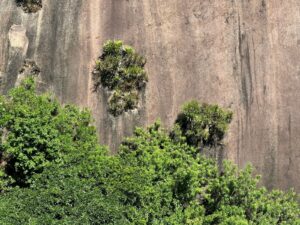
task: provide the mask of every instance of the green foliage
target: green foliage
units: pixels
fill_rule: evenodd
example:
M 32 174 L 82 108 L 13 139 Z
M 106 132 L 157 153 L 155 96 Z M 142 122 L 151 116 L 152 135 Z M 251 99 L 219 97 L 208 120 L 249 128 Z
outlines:
M 139 92 L 143 90 L 148 80 L 144 67 L 146 62 L 145 58 L 137 54 L 132 47 L 123 45 L 122 41 L 107 41 L 103 47 L 103 53 L 96 63 L 94 74 L 93 72 L 94 86 L 95 90 L 102 86 L 108 89 L 111 93 L 108 102 L 110 112 L 115 116 L 122 114 L 123 112 L 137 108 L 139 97 Z
M 274 224 L 291 224 L 296 225 L 300 224 L 300 208 L 298 203 L 296 194 L 291 191 L 287 193 L 276 190 L 269 192 L 264 188 L 258 188 L 259 177 L 253 178 L 252 169 L 249 165 L 246 169 L 240 171 L 234 166 L 228 162 L 225 162 L 223 171 L 218 175 L 217 179 L 211 181 L 207 188 L 208 197 L 204 199 L 203 203 L 206 208 L 206 215 L 204 224 L 256 224 L 261 225 Z
M 113 168 L 114 162 L 110 157 L 101 155 L 96 151 L 76 151 L 80 155 L 85 154 L 85 158 L 80 158 L 63 166 L 57 165 L 47 169 L 43 174 L 37 177 L 34 187 L 23 189 L 15 189 L 1 196 L 0 211 L 1 224 L 6 225 L 27 225 L 54 224 L 60 225 L 65 224 L 125 224 L 129 224 L 122 212 L 126 210 L 113 195 L 106 195 L 103 183 L 111 172 L 111 167 Z M 74 158 L 77 155 L 72 154 Z
M 36 181 L 32 187 L 23 189 L 15 188 L 9 192 L 0 195 L 0 216 L 2 224 L 125 224 L 146 225 L 150 224 L 163 225 L 197 224 L 201 225 L 220 224 L 226 225 L 239 224 L 258 224 L 262 225 L 273 224 L 299 224 L 299 207 L 294 192 L 285 193 L 278 191 L 267 192 L 264 188 L 257 187 L 259 179 L 252 176 L 252 171 L 250 167 L 240 171 L 230 163 L 226 161 L 220 173 L 214 160 L 203 157 L 196 149 L 184 143 L 173 142 L 165 132 L 160 129 L 159 124 L 155 124 L 146 130 L 140 128 L 136 129 L 134 136 L 125 140 L 120 149 L 120 153 L 115 156 L 108 156 L 104 148 L 79 148 L 66 154 L 66 164 L 54 164 L 35 176 Z
M 244 224 L 299 224 L 300 210 L 295 193 L 291 192 L 286 194 L 279 191 L 268 192 L 265 188 L 258 188 L 259 177 L 253 177 L 252 170 L 250 166 L 240 171 L 229 162 L 224 162 L 223 168 L 220 172 L 215 161 L 204 157 L 194 148 L 182 142 L 175 142 L 167 136 L 165 132 L 159 129 L 159 123 L 145 130 L 137 129 L 134 136 L 125 140 L 119 152 L 122 164 L 122 176 L 115 178 L 116 184 L 114 185 L 121 194 L 117 194 L 127 206 L 134 206 L 147 220 L 146 224 Z
M 184 138 L 187 143 L 192 146 L 203 148 L 204 147 L 214 147 L 221 144 L 221 142 L 228 128 L 228 126 L 232 119 L 232 112 L 227 110 L 223 109 L 216 105 L 202 104 L 201 105 L 196 101 L 192 101 L 185 104 L 182 111 L 178 116 L 175 126 L 171 134 L 171 136 L 175 141 Z
M 202 216 L 204 212 L 203 208 L 196 199 L 196 196 L 203 191 L 202 186 L 206 183 L 209 178 L 208 174 L 215 174 L 217 171 L 212 161 L 193 157 L 195 150 L 185 144 L 177 144 L 172 141 L 165 132 L 159 130 L 159 125 L 156 124 L 147 130 L 137 129 L 134 137 L 126 139 L 121 146 L 119 155 L 122 166 L 122 171 L 121 176 L 114 180 L 116 189 L 119 193 L 116 195 L 121 197 L 121 201 L 128 207 L 134 207 L 135 211 L 130 217 L 134 218 L 137 209 L 140 214 L 142 214 L 142 219 L 147 221 L 140 221 L 141 224 L 185 224 Z M 134 219 L 130 219 L 135 224 L 140 224 Z
M 17 5 L 23 8 L 23 10 L 27 13 L 34 13 L 41 9 L 42 7 L 42 0 L 16 0 Z
M 71 106 L 63 107 L 47 94 L 35 95 L 34 80 L 28 78 L 20 87 L 13 89 L 8 97 L 2 97 L 0 101 L 0 123 L 2 132 L 0 184 L 12 187 L 0 194 L 0 224 L 7 225 L 71 224 L 146 225 L 211 225 L 215 224 L 228 225 L 298 225 L 300 212 L 296 194 L 292 192 L 285 193 L 276 190 L 269 192 L 264 188 L 258 187 L 259 177 L 253 177 L 251 166 L 241 170 L 225 161 L 221 172 L 214 160 L 205 157 L 180 134 L 181 130 L 177 127 L 175 139 L 170 137 L 157 123 L 147 129 L 137 128 L 133 136 L 124 140 L 117 155 L 109 156 L 105 147 L 98 145 L 95 130 L 90 124 L 90 114 Z M 225 127 L 215 124 L 219 118 L 218 109 L 213 108 L 212 113 L 203 113 L 210 118 L 214 114 L 214 129 Z M 193 112 L 199 112 L 196 107 Z
M 8 186 L 29 186 L 33 181 L 33 174 L 40 173 L 47 167 L 53 163 L 61 164 L 64 163 L 64 154 L 79 147 L 95 147 L 97 142 L 95 129 L 89 125 L 91 119 L 88 111 L 80 111 L 76 108 L 72 106 L 67 106 L 63 107 L 54 99 L 48 94 L 36 95 L 35 90 L 35 84 L 33 78 L 28 78 L 20 86 L 11 90 L 8 97 L 0 98 L 0 130 L 2 138 L 0 144 L 0 159 L 2 162 L 0 177 L 2 177 L 1 181 L 2 189 Z

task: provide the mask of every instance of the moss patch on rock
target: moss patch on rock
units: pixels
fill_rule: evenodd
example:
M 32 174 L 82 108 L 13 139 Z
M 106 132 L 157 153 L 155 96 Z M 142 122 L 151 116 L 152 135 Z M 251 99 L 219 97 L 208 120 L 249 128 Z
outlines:
M 24 11 L 24 12 L 29 13 L 34 13 L 38 11 L 42 8 L 42 0 L 16 0 L 17 5 L 18 5 L 20 8 L 21 6 Z
M 134 49 L 130 46 L 124 45 L 122 41 L 114 41 L 110 40 L 105 43 L 103 47 L 103 52 L 96 62 L 95 68 L 93 72 L 94 90 L 96 91 L 101 87 L 105 88 L 110 94 L 108 101 L 108 105 L 109 111 L 112 115 L 117 116 L 121 115 L 124 112 L 138 108 L 141 91 L 145 88 L 148 78 L 144 68 L 146 61 L 144 57 L 136 53 Z

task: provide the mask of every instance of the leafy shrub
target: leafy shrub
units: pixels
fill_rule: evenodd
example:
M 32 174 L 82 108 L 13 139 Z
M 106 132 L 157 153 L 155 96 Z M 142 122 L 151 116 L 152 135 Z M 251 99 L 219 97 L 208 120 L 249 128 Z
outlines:
M 298 203 L 296 194 L 291 191 L 287 193 L 276 190 L 269 192 L 264 188 L 258 187 L 259 177 L 253 178 L 252 169 L 249 165 L 245 170 L 238 171 L 237 167 L 228 162 L 225 162 L 223 171 L 213 180 L 207 185 L 207 197 L 203 199 L 203 203 L 206 209 L 205 224 L 258 224 L 262 225 L 273 224 L 300 224 L 300 208 Z
M 41 9 L 42 7 L 42 0 L 16 0 L 16 2 L 18 6 L 23 8 L 23 10 L 27 13 L 34 13 Z
M 113 159 L 100 154 L 96 151 L 87 151 L 78 150 L 75 154 L 71 154 L 70 157 L 74 157 L 78 159 L 65 165 L 55 165 L 47 169 L 40 175 L 36 179 L 34 187 L 22 189 L 15 188 L 11 192 L 5 193 L 1 196 L 0 211 L 1 224 L 5 225 L 46 224 L 55 224 L 59 225 L 64 224 L 123 224 L 129 224 L 122 212 L 126 210 L 113 195 L 106 195 L 104 187 L 102 185 L 113 167 Z M 77 158 L 76 153 L 80 155 L 85 154 L 85 158 Z
M 132 47 L 123 45 L 122 41 L 109 41 L 104 44 L 103 53 L 99 59 L 97 60 L 95 69 L 93 73 L 94 85 L 95 91 L 101 86 L 108 89 L 110 91 L 111 95 L 108 101 L 109 109 L 110 113 L 116 116 L 120 115 L 124 112 L 137 108 L 139 99 L 139 94 L 145 87 L 146 83 L 148 80 L 144 67 L 146 62 L 145 58 L 137 54 Z
M 196 101 L 192 101 L 185 104 L 182 111 L 179 115 L 175 123 L 175 127 L 171 133 L 171 135 L 174 140 L 184 137 L 185 141 L 190 145 L 198 148 L 209 147 L 214 147 L 221 144 L 221 142 L 228 128 L 228 126 L 232 119 L 232 112 L 227 110 L 223 109 L 216 105 L 200 104 Z
M 174 142 L 160 129 L 158 123 L 146 130 L 142 129 L 137 129 L 134 136 L 124 141 L 119 154 L 123 165 L 122 176 L 118 177 L 115 187 L 121 193 L 123 204 L 136 207 L 143 214 L 143 218 L 148 218 L 147 224 L 247 224 L 299 224 L 300 210 L 295 193 L 291 192 L 286 194 L 280 191 L 269 192 L 264 188 L 258 188 L 259 177 L 253 177 L 252 170 L 250 166 L 240 172 L 237 167 L 225 161 L 221 172 L 214 160 L 204 157 L 194 148 L 184 143 Z
M 139 224 L 139 221 L 133 218 L 137 211 L 142 214 L 142 218 L 145 222 L 140 221 L 141 224 L 168 224 L 167 221 L 174 221 L 169 224 L 185 224 L 189 220 L 191 221 L 203 215 L 204 211 L 202 206 L 197 202 L 196 197 L 202 190 L 201 183 L 206 183 L 205 180 L 210 178 L 205 173 L 216 173 L 215 167 L 211 160 L 201 160 L 201 158 L 194 159 L 191 153 L 196 151 L 185 144 L 177 144 L 172 141 L 165 132 L 159 131 L 159 125 L 156 124 L 147 130 L 141 129 L 136 129 L 134 137 L 126 139 L 121 146 L 119 156 L 122 169 L 120 176 L 115 179 L 115 185 L 116 196 L 120 196 L 120 201 L 128 207 L 133 207 L 133 214 L 128 216 L 134 224 Z
M 80 111 L 76 108 L 68 105 L 64 107 L 60 106 L 59 103 L 48 94 L 37 95 L 35 92 L 35 83 L 32 77 L 25 80 L 20 86 L 11 90 L 8 97 L 2 97 L 0 100 L 0 130 L 2 137 L 0 143 L 0 160 L 2 161 L 1 172 L 2 189 L 9 185 L 28 186 L 33 182 L 32 178 L 34 174 L 42 172 L 47 167 L 53 163 L 61 164 L 64 163 L 64 154 L 78 147 L 84 147 L 89 146 L 95 148 L 97 141 L 95 128 L 90 126 L 91 118 L 88 111 Z

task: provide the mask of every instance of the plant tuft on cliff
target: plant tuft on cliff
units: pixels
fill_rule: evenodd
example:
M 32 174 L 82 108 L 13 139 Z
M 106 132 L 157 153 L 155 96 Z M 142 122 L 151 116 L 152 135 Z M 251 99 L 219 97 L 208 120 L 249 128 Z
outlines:
M 42 8 L 42 0 L 16 0 L 17 5 L 18 5 L 20 8 L 21 6 L 24 11 L 24 12 L 29 13 L 34 13 L 38 11 Z
M 132 110 L 138 107 L 139 97 L 141 91 L 145 88 L 148 78 L 144 69 L 146 62 L 145 58 L 136 53 L 132 47 L 124 45 L 122 41 L 114 41 L 110 40 L 105 43 L 103 47 L 103 53 L 96 62 L 95 69 L 93 73 L 94 87 L 95 92 L 101 86 L 108 89 L 110 96 L 108 100 L 108 107 L 111 114 L 115 116 L 118 116 L 127 111 Z
M 222 145 L 222 140 L 228 128 L 228 126 L 232 119 L 232 112 L 228 110 L 222 108 L 217 105 L 201 104 L 196 101 L 192 101 L 187 103 L 183 106 L 182 112 L 179 114 L 175 123 L 175 127 L 171 133 L 171 137 L 175 140 L 182 138 L 186 139 L 187 144 L 201 149 L 205 147 L 211 148 L 212 147 L 216 147 Z

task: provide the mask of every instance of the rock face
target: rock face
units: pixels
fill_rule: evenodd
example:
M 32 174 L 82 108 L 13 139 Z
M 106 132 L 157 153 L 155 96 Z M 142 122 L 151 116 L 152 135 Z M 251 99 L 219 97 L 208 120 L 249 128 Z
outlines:
M 102 142 L 116 148 L 122 137 L 131 134 L 135 125 L 148 125 L 160 117 L 166 127 L 170 127 L 184 102 L 191 99 L 196 99 L 203 102 L 216 103 L 234 110 L 234 117 L 227 140 L 226 157 L 235 161 L 241 168 L 249 161 L 263 174 L 263 182 L 270 188 L 277 187 L 285 189 L 291 187 L 300 192 L 300 75 L 300 0 L 185 0 L 43 0 L 43 8 L 36 13 L 28 14 L 16 6 L 14 0 L 0 0 L 0 60 L 1 92 L 5 93 L 17 83 L 19 71 L 25 59 L 34 60 L 41 71 L 40 77 L 43 88 L 53 91 L 62 102 L 67 103 L 71 102 L 92 109 Z M 140 110 L 114 118 L 107 113 L 107 96 L 105 92 L 93 94 L 91 77 L 95 59 L 101 54 L 101 46 L 108 39 L 120 39 L 133 46 L 148 59 L 147 68 L 149 81 Z

